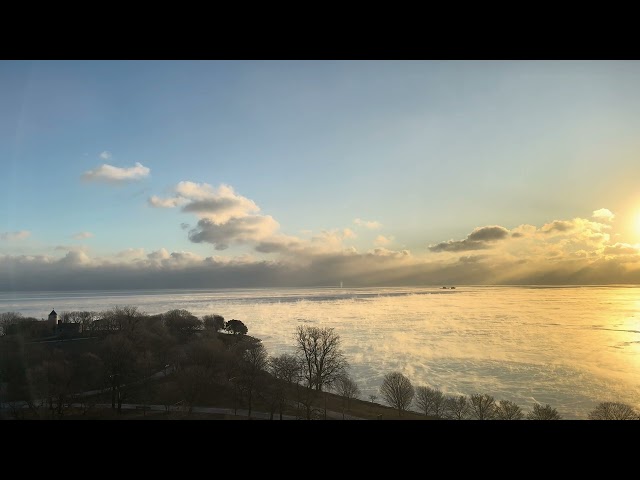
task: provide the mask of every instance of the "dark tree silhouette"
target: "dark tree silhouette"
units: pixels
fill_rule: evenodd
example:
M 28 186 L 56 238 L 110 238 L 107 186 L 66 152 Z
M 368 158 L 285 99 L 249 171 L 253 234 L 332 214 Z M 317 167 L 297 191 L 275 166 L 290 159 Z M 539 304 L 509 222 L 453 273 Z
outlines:
M 285 353 L 276 357 L 272 357 L 269 361 L 269 372 L 277 379 L 282 380 L 290 384 L 298 382 L 301 369 L 300 360 L 294 355 Z
M 216 314 L 211 315 L 206 315 L 202 317 L 205 329 L 212 330 L 216 332 L 221 330 L 225 328 L 225 322 L 224 317 Z
M 426 416 L 435 416 L 440 417 L 444 416 L 445 408 L 445 401 L 446 399 L 443 393 L 438 389 L 431 388 L 431 387 L 420 386 L 415 389 L 416 404 Z
M 628 404 L 617 402 L 601 402 L 588 415 L 589 420 L 640 420 L 640 415 Z
M 171 334 L 184 336 L 193 334 L 202 329 L 202 321 L 185 309 L 173 309 L 161 315 L 165 326 Z
M 248 330 L 242 321 L 233 319 L 227 322 L 224 328 L 228 331 L 235 335 L 243 335 L 247 334 Z
M 472 394 L 469 403 L 471 416 L 473 419 L 484 420 L 490 420 L 495 418 L 495 412 L 496 406 L 494 397 L 484 394 Z
M 360 394 L 360 389 L 356 382 L 351 378 L 345 375 L 342 375 L 337 378 L 333 385 L 333 387 L 338 395 L 340 395 L 345 400 L 346 404 L 346 409 L 350 411 L 350 403 L 351 399 L 357 398 Z M 344 403 L 343 405 L 343 420 L 344 418 Z
M 410 406 L 415 394 L 414 388 L 409 379 L 399 372 L 393 372 L 385 375 L 380 390 L 383 399 L 392 407 L 398 409 L 398 415 L 401 416 L 403 411 L 406 411 Z
M 529 420 L 559 420 L 562 418 L 558 413 L 556 409 L 547 404 L 543 406 L 540 404 L 534 404 L 532 411 L 528 413 L 526 418 Z
M 521 420 L 524 418 L 524 414 L 521 409 L 516 403 L 506 400 L 500 400 L 495 407 L 495 418 L 499 420 Z
M 323 328 L 308 326 L 297 326 L 295 335 L 296 346 L 302 366 L 302 371 L 308 388 L 314 388 L 318 391 L 322 391 L 323 387 L 331 384 L 344 373 L 348 365 L 341 347 L 341 341 L 339 335 L 331 328 Z
M 10 332 L 7 331 L 11 325 L 15 325 L 20 322 L 23 318 L 22 314 L 18 312 L 5 312 L 0 314 L 0 336 L 6 335 Z
M 118 414 L 121 410 L 122 399 L 122 387 L 132 376 L 136 362 L 136 354 L 132 342 L 122 334 L 115 334 L 107 337 L 104 341 L 99 355 L 104 364 L 105 372 L 112 389 L 112 408 L 115 408 L 116 400 L 118 405 Z
M 450 396 L 446 397 L 445 402 L 445 418 L 455 420 L 464 420 L 469 418 L 470 414 L 470 407 L 468 398 L 463 395 L 458 396 Z
M 268 365 L 268 355 L 266 350 L 262 343 L 258 341 L 246 349 L 242 355 L 242 360 L 239 371 L 238 384 L 245 395 L 248 405 L 248 416 L 251 417 L 252 405 L 255 394 L 261 387 L 261 381 Z

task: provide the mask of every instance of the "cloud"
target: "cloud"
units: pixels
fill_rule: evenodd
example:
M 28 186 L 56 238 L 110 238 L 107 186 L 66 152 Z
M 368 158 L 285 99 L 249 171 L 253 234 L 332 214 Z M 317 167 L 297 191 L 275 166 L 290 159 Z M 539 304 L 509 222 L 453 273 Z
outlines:
M 461 256 L 458 260 L 458 262 L 463 263 L 477 263 L 487 258 L 491 258 L 487 255 L 469 255 L 467 256 Z
M 0 235 L 0 239 L 2 240 L 9 241 L 22 240 L 26 239 L 30 237 L 31 233 L 30 231 L 22 230 L 21 231 L 5 232 L 1 234 Z
M 624 243 L 615 243 L 617 244 L 607 246 L 604 248 L 603 253 L 605 255 L 639 255 L 640 251 L 639 247 Z
M 382 227 L 381 223 L 377 221 L 366 221 L 359 218 L 355 218 L 357 219 L 354 219 L 354 223 L 359 226 L 362 227 L 370 229 L 377 229 Z
M 180 197 L 175 197 L 163 199 L 154 195 L 149 198 L 148 201 L 149 205 L 156 208 L 173 208 L 182 204 L 186 203 L 188 200 L 184 198 Z
M 86 181 L 101 181 L 109 183 L 115 183 L 140 180 L 146 177 L 150 174 L 150 169 L 144 166 L 140 163 L 136 162 L 134 167 L 124 168 L 117 167 L 107 164 L 102 165 L 84 173 L 81 178 Z
M 612 221 L 615 217 L 615 215 L 609 210 L 605 208 L 602 208 L 597 210 L 593 211 L 592 218 L 599 220 Z
M 433 245 L 429 245 L 428 249 L 433 252 L 445 252 L 443 251 L 453 252 L 484 249 L 492 248 L 494 242 L 504 239 L 509 235 L 509 230 L 501 226 L 489 226 L 479 227 L 475 229 L 468 235 L 466 239 L 457 241 L 451 240 Z
M 489 254 L 471 255 L 454 252 L 449 255 L 414 256 L 407 250 L 392 250 L 381 247 L 362 253 L 353 248 L 344 248 L 344 229 L 324 231 L 308 240 L 271 232 L 278 226 L 250 215 L 240 222 L 232 221 L 217 225 L 209 219 L 194 232 L 217 246 L 234 239 L 249 239 L 257 253 L 269 253 L 279 255 L 271 260 L 257 259 L 250 255 L 236 257 L 202 256 L 186 251 L 170 251 L 164 248 L 148 253 L 141 249 L 129 248 L 111 257 L 91 257 L 86 249 L 60 246 L 64 256 L 0 255 L 0 290 L 54 290 L 159 288 L 275 287 L 332 285 L 339 279 L 352 286 L 459 285 L 472 284 L 555 285 L 578 284 L 640 284 L 640 245 L 620 243 L 609 244 L 606 238 L 590 239 L 601 228 L 586 219 L 570 219 L 572 227 L 553 237 L 540 229 L 520 228 L 521 237 L 512 238 L 513 229 L 503 236 L 498 229 L 478 228 L 473 237 L 494 245 Z M 265 239 L 254 242 L 265 234 Z
M 391 237 L 386 237 L 382 235 L 378 235 L 374 240 L 374 242 L 373 242 L 375 246 L 384 246 L 388 245 L 392 242 L 394 237 L 390 236 Z
M 575 227 L 574 223 L 572 221 L 554 220 L 554 221 L 546 224 L 541 227 L 540 231 L 544 233 L 563 232 L 569 231 Z
M 233 243 L 241 244 L 259 242 L 274 234 L 280 225 L 270 216 L 261 216 L 253 215 L 227 219 L 225 223 L 217 223 L 211 219 L 205 218 L 199 220 L 196 228 L 192 229 L 189 233 L 189 238 L 192 242 L 197 243 L 207 242 L 213 244 L 216 250 L 223 250 Z
M 115 256 L 122 259 L 137 259 L 145 257 L 145 252 L 144 248 L 129 248 L 122 251 L 118 252 Z
M 232 245 L 244 245 L 252 247 L 255 252 L 270 254 L 276 253 L 288 256 L 295 256 L 299 259 L 304 256 L 324 254 L 328 252 L 338 252 L 345 249 L 343 242 L 357 237 L 356 233 L 350 228 L 327 230 L 305 239 L 279 232 L 280 225 L 272 216 L 260 214 L 260 207 L 252 200 L 236 192 L 232 186 L 223 184 L 216 188 L 209 184 L 189 181 L 180 181 L 173 189 L 175 195 L 165 198 L 153 196 L 149 199 L 150 206 L 170 208 L 182 205 L 181 212 L 196 215 L 199 220 L 194 228 L 190 228 L 186 222 L 181 222 L 181 228 L 189 229 L 188 236 L 189 240 L 195 243 L 211 243 L 217 251 L 225 250 Z
M 73 235 L 73 238 L 76 239 L 86 239 L 94 237 L 94 234 L 90 232 L 80 232 L 78 233 Z
M 509 230 L 501 226 L 487 226 L 483 227 L 479 227 L 473 230 L 471 234 L 468 235 L 468 240 L 473 241 L 487 242 L 492 241 L 500 240 L 505 238 L 509 235 Z
M 401 258 L 410 256 L 410 250 L 404 250 L 396 251 L 387 249 L 383 247 L 378 247 L 368 252 L 369 255 Z
M 355 238 L 357 237 L 356 233 L 352 230 L 348 228 L 345 228 L 342 230 L 343 238 L 347 239 L 350 238 Z
M 88 252 L 89 250 L 88 246 L 82 245 L 59 245 L 55 247 L 54 246 L 54 251 L 66 251 L 64 252 L 75 251 Z
M 182 206 L 182 211 L 188 213 L 196 213 L 199 217 L 209 219 L 217 223 L 223 223 L 232 218 L 242 217 L 259 212 L 260 208 L 251 200 L 241 195 L 237 194 L 231 186 L 222 184 L 217 189 L 208 184 L 188 181 L 180 181 L 174 189 L 176 195 L 164 199 L 154 196 L 150 197 L 149 204 L 154 207 L 171 208 Z
M 111 153 L 107 151 L 102 151 L 104 152 L 100 153 L 99 157 L 104 160 L 109 160 L 112 156 L 112 154 Z

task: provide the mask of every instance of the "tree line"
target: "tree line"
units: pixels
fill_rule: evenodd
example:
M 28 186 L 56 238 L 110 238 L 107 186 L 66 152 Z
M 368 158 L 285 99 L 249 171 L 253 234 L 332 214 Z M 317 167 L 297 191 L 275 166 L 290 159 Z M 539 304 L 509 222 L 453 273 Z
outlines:
M 0 349 L 0 403 L 8 405 L 15 418 L 24 415 L 23 402 L 36 418 L 62 417 L 72 404 L 80 404 L 83 411 L 88 412 L 106 395 L 115 411 L 120 412 L 123 402 L 135 401 L 144 404 L 161 402 L 169 412 L 173 406 L 180 404 L 190 413 L 197 404 L 224 401 L 235 408 L 246 408 L 249 417 L 256 406 L 279 418 L 288 412 L 308 420 L 327 418 L 327 391 L 342 399 L 341 411 L 343 419 L 361 393 L 359 386 L 349 373 L 350 367 L 342 348 L 341 338 L 333 328 L 299 325 L 294 329 L 291 352 L 270 356 L 260 340 L 249 336 L 247 327 L 242 321 L 234 319 L 227 321 L 221 315 L 211 314 L 198 318 L 186 309 L 176 309 L 155 315 L 148 315 L 131 306 L 118 306 L 103 312 L 62 312 L 62 322 L 84 323 L 90 335 L 83 340 L 91 348 L 79 348 L 83 342 L 38 342 L 30 336 L 32 319 L 26 319 L 16 314 L 0 314 L 0 324 L 3 328 Z M 558 420 L 563 417 L 549 405 L 534 405 L 531 411 L 525 413 L 516 403 L 481 394 L 451 396 L 429 386 L 414 386 L 408 378 L 398 371 L 384 375 L 378 392 L 382 400 L 401 416 L 413 406 L 425 417 L 456 420 L 476 419 L 481 420 Z M 604 401 L 588 414 L 590 419 L 638 419 L 638 413 L 627 404 Z M 369 395 L 372 404 L 378 395 Z

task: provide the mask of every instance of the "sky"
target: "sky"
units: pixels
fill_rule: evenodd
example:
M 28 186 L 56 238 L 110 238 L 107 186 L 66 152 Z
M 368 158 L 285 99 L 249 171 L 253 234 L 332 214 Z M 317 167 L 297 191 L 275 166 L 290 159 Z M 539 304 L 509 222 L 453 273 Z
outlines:
M 27 290 L 305 286 L 371 286 L 473 284 L 640 284 L 640 62 L 630 61 L 62 61 L 0 61 L 0 291 Z

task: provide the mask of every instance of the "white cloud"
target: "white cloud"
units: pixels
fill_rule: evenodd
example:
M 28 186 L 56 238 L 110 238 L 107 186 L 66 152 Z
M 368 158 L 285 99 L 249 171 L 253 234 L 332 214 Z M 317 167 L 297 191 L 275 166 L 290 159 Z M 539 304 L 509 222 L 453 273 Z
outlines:
M 99 156 L 101 159 L 106 160 L 110 159 L 112 156 L 112 154 L 111 153 L 107 151 L 103 151 Z
M 21 231 L 7 232 L 0 234 L 0 239 L 3 240 L 10 241 L 19 240 L 23 240 L 27 238 L 31 235 L 31 231 L 22 230 Z
M 150 197 L 149 204 L 154 207 L 171 208 L 182 206 L 184 212 L 196 213 L 201 218 L 206 218 L 218 224 L 222 224 L 233 218 L 244 217 L 259 212 L 260 208 L 251 200 L 241 195 L 237 194 L 231 186 L 222 184 L 217 189 L 208 184 L 188 181 L 180 181 L 174 189 L 177 195 L 165 199 L 155 196 Z
M 615 217 L 615 215 L 609 210 L 605 208 L 602 208 L 597 210 L 593 211 L 592 217 L 599 220 L 612 221 Z
M 117 167 L 108 164 L 104 164 L 94 169 L 83 173 L 82 179 L 86 181 L 102 181 L 110 183 L 114 183 L 139 180 L 147 177 L 150 173 L 150 169 L 144 166 L 140 163 L 136 162 L 134 167 L 125 168 Z
M 94 237 L 94 234 L 90 232 L 80 232 L 78 233 L 73 235 L 73 238 L 76 239 L 86 239 Z
M 359 226 L 370 229 L 377 229 L 382 227 L 381 223 L 377 221 L 366 221 L 359 218 L 355 218 L 354 223 Z

